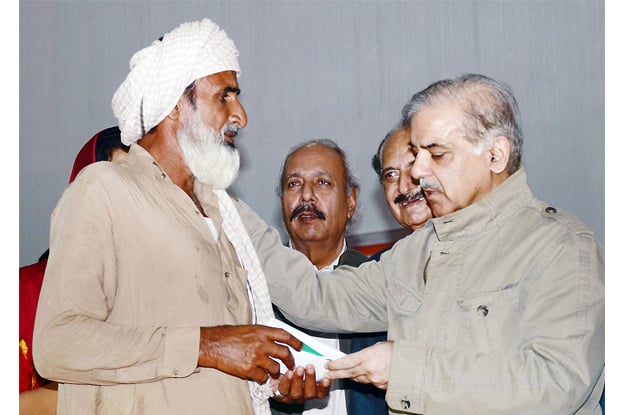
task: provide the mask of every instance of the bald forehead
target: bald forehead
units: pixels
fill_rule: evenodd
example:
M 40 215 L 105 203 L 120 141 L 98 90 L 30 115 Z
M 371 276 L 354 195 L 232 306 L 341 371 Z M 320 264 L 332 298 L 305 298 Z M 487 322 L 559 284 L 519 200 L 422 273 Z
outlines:
M 293 152 L 287 161 L 285 169 L 285 177 L 303 174 L 304 172 L 308 173 L 325 174 L 334 174 L 344 179 L 346 173 L 345 166 L 341 157 L 334 149 L 318 144 L 313 144 L 301 148 Z
M 403 153 L 409 150 L 410 142 L 410 133 L 409 129 L 405 128 L 394 133 L 389 137 L 387 142 L 383 149 L 382 159 L 383 165 L 388 157 L 392 157 L 398 154 Z

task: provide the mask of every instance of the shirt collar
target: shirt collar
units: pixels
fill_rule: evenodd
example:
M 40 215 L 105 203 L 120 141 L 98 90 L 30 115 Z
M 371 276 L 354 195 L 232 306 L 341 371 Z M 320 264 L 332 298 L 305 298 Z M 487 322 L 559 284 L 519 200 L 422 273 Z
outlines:
M 333 262 L 321 269 L 317 269 L 318 272 L 332 271 L 338 264 L 340 258 L 347 249 L 346 239 L 343 239 L 343 246 L 341 251 L 337 257 L 335 258 Z M 293 249 L 292 242 L 290 238 L 288 243 L 290 248 Z

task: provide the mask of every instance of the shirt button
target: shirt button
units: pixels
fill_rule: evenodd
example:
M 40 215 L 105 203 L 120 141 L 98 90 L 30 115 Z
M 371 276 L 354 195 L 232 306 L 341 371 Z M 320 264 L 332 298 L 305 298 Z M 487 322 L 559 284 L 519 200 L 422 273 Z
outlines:
M 407 399 L 402 399 L 400 403 L 401 403 L 403 409 L 409 409 L 411 405 L 411 402 Z
M 225 274 L 224 274 L 226 278 L 229 278 L 230 277 L 230 273 L 229 272 L 225 272 Z
M 557 213 L 557 209 L 553 207 L 550 206 L 545 208 L 545 212 L 549 214 L 555 214 Z
M 479 305 L 477 308 L 477 312 L 480 316 L 485 317 L 488 315 L 489 311 L 488 307 L 485 305 Z

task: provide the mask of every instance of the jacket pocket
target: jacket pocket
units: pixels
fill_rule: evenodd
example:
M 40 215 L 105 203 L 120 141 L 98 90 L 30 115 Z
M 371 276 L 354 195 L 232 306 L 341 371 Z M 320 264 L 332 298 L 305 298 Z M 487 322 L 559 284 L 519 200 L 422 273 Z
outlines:
M 387 289 L 388 300 L 388 310 L 389 330 L 388 335 L 390 340 L 400 338 L 414 338 L 416 329 L 418 327 L 417 320 L 417 312 L 421 307 L 423 299 L 421 293 L 417 291 L 416 287 L 412 287 L 403 281 L 397 281 Z
M 388 289 L 388 293 L 390 301 L 390 307 L 393 311 L 393 313 L 401 317 L 407 317 L 412 315 L 421 307 L 422 301 L 422 296 L 416 289 L 416 288 L 409 285 L 404 281 L 398 280 L 391 285 Z
M 460 314 L 460 327 L 458 339 L 460 343 L 470 342 L 469 346 L 475 348 L 477 352 L 484 353 L 500 352 L 518 347 L 520 336 L 520 319 L 518 289 L 516 285 L 504 288 L 500 290 L 464 297 L 458 300 L 457 304 Z

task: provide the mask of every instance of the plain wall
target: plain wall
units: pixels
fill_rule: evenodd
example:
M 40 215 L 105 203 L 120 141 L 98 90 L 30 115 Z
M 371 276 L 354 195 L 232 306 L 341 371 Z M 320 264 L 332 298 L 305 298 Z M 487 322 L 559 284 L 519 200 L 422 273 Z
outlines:
M 375 243 L 382 233 L 399 228 L 387 209 L 370 160 L 387 131 L 399 120 L 401 109 L 413 93 L 442 78 L 475 71 L 509 83 L 516 95 L 521 109 L 525 138 L 523 161 L 534 193 L 554 206 L 574 213 L 594 229 L 599 240 L 604 241 L 604 155 L 605 149 L 604 2 L 598 1 L 327 1 L 20 1 L 19 6 L 19 258 L 20 266 L 34 262 L 48 246 L 50 214 L 65 189 L 76 153 L 95 132 L 116 124 L 110 104 L 113 93 L 127 75 L 130 56 L 182 22 L 210 17 L 226 31 L 240 50 L 242 100 L 250 122 L 236 140 L 242 155 L 242 171 L 231 192 L 243 198 L 267 221 L 283 231 L 275 187 L 282 159 L 293 145 L 312 138 L 332 138 L 347 151 L 361 179 L 362 219 L 351 229 L 351 235 Z

